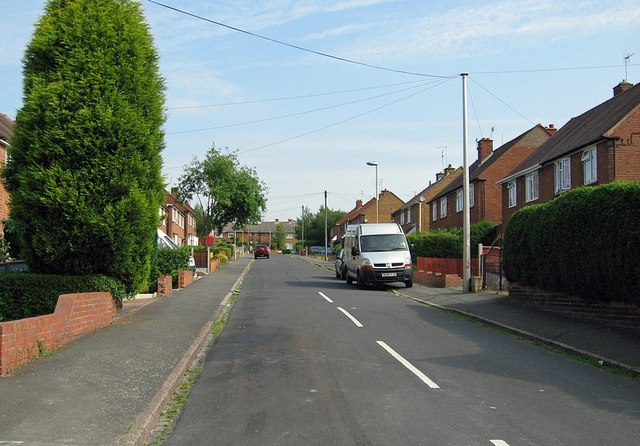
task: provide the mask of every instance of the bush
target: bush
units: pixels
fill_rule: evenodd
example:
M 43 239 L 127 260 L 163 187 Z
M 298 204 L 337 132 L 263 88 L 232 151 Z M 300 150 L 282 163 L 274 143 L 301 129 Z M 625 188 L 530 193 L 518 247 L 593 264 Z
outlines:
M 43 315 L 53 313 L 59 296 L 63 294 L 104 291 L 110 291 L 116 300 L 122 300 L 129 297 L 124 284 L 116 279 L 102 275 L 71 276 L 67 275 L 40 274 L 24 272 L 5 272 L 0 274 L 0 322 L 8 320 L 14 320 Z
M 179 271 L 189 269 L 189 264 L 190 248 L 186 247 L 182 247 L 178 249 L 166 248 L 158 248 L 157 255 L 155 275 L 154 279 L 166 275 L 170 275 L 176 279 Z
M 223 241 L 217 241 L 211 248 L 211 252 L 214 257 L 220 258 L 220 253 L 224 254 L 227 259 L 223 262 L 221 258 L 221 263 L 225 263 L 229 259 L 233 257 L 234 251 L 234 247 Z
M 630 303 L 640 303 L 640 262 L 636 259 L 640 249 L 640 182 L 616 182 L 599 186 L 574 189 L 545 204 L 525 207 L 513 215 L 505 230 L 505 272 L 508 280 L 544 289 L 563 292 L 580 297 L 588 301 L 608 302 L 614 300 Z
M 428 232 L 423 232 L 413 233 L 407 236 L 409 243 L 414 245 L 413 256 L 418 257 L 443 258 L 452 258 L 459 259 L 463 257 L 463 246 L 464 240 L 462 228 L 453 228 L 446 230 L 441 229 Z M 491 245 L 496 237 L 496 225 L 488 220 L 485 220 L 472 224 L 470 228 L 470 244 L 472 257 L 478 256 L 478 244 Z

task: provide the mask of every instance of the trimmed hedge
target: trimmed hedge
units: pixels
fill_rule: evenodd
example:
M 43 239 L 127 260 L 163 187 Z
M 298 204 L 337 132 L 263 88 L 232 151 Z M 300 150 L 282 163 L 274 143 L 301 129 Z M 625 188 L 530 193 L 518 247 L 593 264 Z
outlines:
M 506 277 L 510 281 L 543 289 L 567 293 L 589 301 L 608 302 L 613 301 L 640 304 L 640 182 L 615 182 L 599 186 L 578 188 L 564 193 L 551 202 L 525 207 L 514 214 L 506 227 L 504 256 Z
M 441 258 L 450 258 L 461 259 L 463 256 L 463 228 L 454 228 L 446 230 L 436 230 L 429 232 L 420 232 L 409 234 L 407 237 L 409 243 L 414 245 L 413 255 L 414 259 L 418 257 Z M 471 256 L 477 256 L 478 252 L 478 244 L 490 245 L 495 238 L 497 225 L 487 220 L 471 224 L 470 233 Z
M 2 272 L 0 276 L 0 322 L 38 316 L 53 313 L 59 296 L 63 294 L 103 291 L 110 291 L 115 299 L 120 301 L 128 297 L 124 284 L 116 279 L 101 275 L 72 276 L 68 275 L 41 274 L 26 272 Z

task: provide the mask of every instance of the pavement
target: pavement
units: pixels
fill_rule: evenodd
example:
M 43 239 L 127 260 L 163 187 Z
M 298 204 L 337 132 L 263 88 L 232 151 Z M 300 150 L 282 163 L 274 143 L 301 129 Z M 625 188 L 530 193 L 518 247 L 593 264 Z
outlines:
M 124 302 L 122 311 L 111 326 L 84 336 L 52 353 L 36 360 L 10 375 L 0 378 L 0 444 L 42 445 L 144 445 L 157 425 L 157 421 L 185 374 L 201 352 L 205 351 L 211 340 L 210 332 L 216 320 L 230 308 L 233 294 L 240 286 L 253 261 L 250 256 L 244 256 L 167 297 Z M 520 306 L 509 301 L 508 297 L 492 293 L 465 294 L 459 289 L 440 289 L 414 283 L 413 288 L 389 287 L 398 295 L 436 307 L 468 316 L 502 328 L 519 336 L 543 341 L 596 360 L 640 374 L 640 336 L 638 332 L 616 329 L 570 319 Z M 300 259 L 333 273 L 333 263 L 305 257 Z

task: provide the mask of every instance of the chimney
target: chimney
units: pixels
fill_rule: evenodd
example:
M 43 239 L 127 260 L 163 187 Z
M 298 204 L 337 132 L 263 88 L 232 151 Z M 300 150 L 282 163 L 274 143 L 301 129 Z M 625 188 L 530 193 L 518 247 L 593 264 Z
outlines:
M 550 135 L 552 136 L 556 134 L 558 129 L 556 128 L 554 124 L 550 124 L 546 127 L 545 128 Z
M 452 173 L 455 169 L 450 163 L 444 170 L 444 176 L 447 176 Z
M 279 219 L 276 218 L 275 221 L 275 223 L 279 223 Z
M 178 188 L 176 187 L 172 187 L 171 190 L 171 195 L 175 198 L 177 199 L 178 195 Z
M 613 88 L 614 97 L 623 92 L 626 91 L 632 87 L 634 85 L 625 80 L 624 80 L 621 82 Z
M 438 182 L 444 178 L 446 174 L 444 174 L 446 173 L 442 171 L 437 173 L 436 174 L 436 182 Z
M 488 158 L 491 154 L 493 150 L 493 140 L 487 138 L 483 138 L 478 141 L 478 148 L 477 146 L 478 154 L 478 159 L 481 163 Z
M 363 204 L 362 201 L 363 200 L 358 199 L 356 202 L 356 209 L 357 209 L 361 208 Z

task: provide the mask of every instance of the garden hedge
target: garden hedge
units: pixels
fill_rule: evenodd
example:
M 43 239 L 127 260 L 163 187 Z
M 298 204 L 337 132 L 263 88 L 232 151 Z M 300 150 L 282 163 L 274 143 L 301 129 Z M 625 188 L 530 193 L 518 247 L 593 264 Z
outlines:
M 409 234 L 407 237 L 409 243 L 414 245 L 413 253 L 414 259 L 418 257 L 441 258 L 450 258 L 461 259 L 463 256 L 463 228 L 453 228 L 446 230 L 436 230 L 428 232 L 420 232 Z M 478 256 L 478 244 L 490 245 L 494 241 L 496 234 L 496 225 L 488 220 L 484 220 L 471 225 L 470 232 L 471 256 Z
M 128 297 L 124 284 L 116 279 L 101 275 L 90 275 L 78 276 L 47 274 L 41 274 L 26 272 L 2 272 L 0 276 L 0 322 L 20 319 L 53 313 L 59 296 L 63 294 L 104 291 L 110 291 L 115 299 L 120 301 Z
M 640 304 L 640 186 L 640 182 L 616 182 L 598 186 L 577 188 L 564 193 L 551 202 L 525 207 L 514 214 L 506 227 L 504 256 L 506 277 L 510 281 L 543 289 L 567 293 L 591 301 L 605 302 L 615 301 Z

